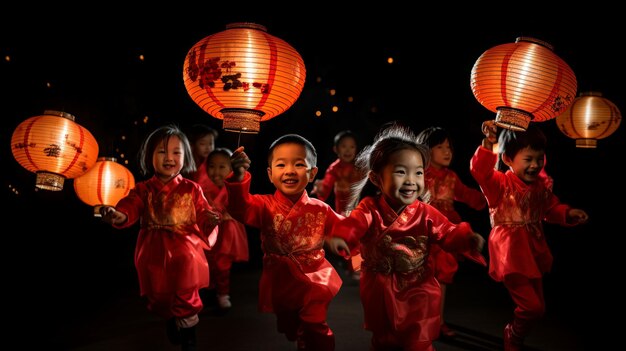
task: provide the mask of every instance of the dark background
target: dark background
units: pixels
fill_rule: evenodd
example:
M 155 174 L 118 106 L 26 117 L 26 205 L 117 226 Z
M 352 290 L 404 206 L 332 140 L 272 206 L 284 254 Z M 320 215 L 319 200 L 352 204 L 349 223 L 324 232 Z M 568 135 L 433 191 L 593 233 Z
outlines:
M 578 92 L 599 91 L 623 111 L 626 107 L 625 70 L 620 48 L 624 42 L 618 11 L 604 5 L 578 10 L 531 8 L 512 10 L 491 9 L 491 16 L 475 8 L 454 8 L 465 16 L 456 19 L 447 13 L 388 6 L 339 13 L 330 6 L 305 11 L 282 7 L 281 14 L 268 14 L 268 9 L 242 11 L 243 4 L 221 4 L 200 8 L 179 4 L 175 9 L 153 8 L 136 11 L 96 7 L 88 12 L 74 7 L 81 15 L 70 15 L 70 9 L 46 8 L 5 11 L 0 30 L 0 100 L 5 127 L 0 134 L 5 171 L 0 176 L 5 193 L 2 267 L 8 315 L 22 322 L 42 312 L 61 321 L 85 314 L 94 314 L 120 292 L 138 288 L 132 259 L 137 229 L 115 230 L 91 216 L 92 209 L 78 200 L 69 179 L 61 192 L 37 191 L 34 186 L 35 176 L 16 163 L 9 146 L 12 132 L 19 123 L 48 109 L 65 111 L 74 115 L 77 123 L 88 129 L 98 141 L 101 155 L 119 157 L 123 152 L 138 182 L 136 153 L 143 138 L 155 128 L 171 121 L 185 128 L 195 123 L 205 123 L 221 131 L 216 145 L 236 149 L 239 135 L 221 130 L 221 122 L 205 113 L 189 97 L 183 85 L 182 68 L 186 53 L 200 39 L 225 29 L 226 23 L 255 22 L 266 26 L 269 33 L 290 43 L 303 57 L 308 73 L 302 95 L 288 111 L 262 124 L 258 135 L 242 135 L 240 140 L 253 160 L 253 192 L 274 192 L 265 175 L 265 155 L 270 142 L 285 133 L 299 133 L 313 142 L 319 153 L 320 176 L 336 157 L 332 152 L 332 137 L 342 129 L 352 129 L 359 137 L 359 146 L 367 145 L 382 124 L 396 119 L 418 131 L 434 124 L 450 130 L 456 155 L 451 166 L 468 186 L 477 186 L 469 173 L 469 159 L 481 141 L 480 123 L 496 117 L 477 102 L 468 84 L 474 61 L 487 49 L 525 35 L 552 43 L 555 53 L 571 66 L 578 80 Z M 556 261 L 545 280 L 549 311 L 561 312 L 583 331 L 597 323 L 599 316 L 622 305 L 621 293 L 612 286 L 621 280 L 618 217 L 623 212 L 624 125 L 606 139 L 599 140 L 597 149 L 580 149 L 550 121 L 540 123 L 549 140 L 547 172 L 555 179 L 554 191 L 562 201 L 588 211 L 590 223 L 572 229 L 546 224 L 545 230 Z M 488 212 L 474 212 L 460 205 L 461 214 L 486 237 L 489 231 Z M 251 230 L 251 266 L 261 265 L 258 240 Z M 329 111 L 334 104 L 340 107 L 336 114 Z M 28 327 L 15 327 L 15 331 L 28 331 Z M 385 62 L 391 55 L 395 64 Z M 64 333 L 53 329 L 51 335 Z

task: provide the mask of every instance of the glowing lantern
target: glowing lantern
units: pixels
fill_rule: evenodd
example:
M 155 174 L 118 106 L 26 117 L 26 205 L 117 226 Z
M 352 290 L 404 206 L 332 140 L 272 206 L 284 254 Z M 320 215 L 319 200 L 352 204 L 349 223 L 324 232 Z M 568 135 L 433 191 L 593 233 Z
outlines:
M 100 208 L 106 205 L 111 206 L 115 206 L 120 199 L 126 196 L 135 185 L 135 179 L 131 172 L 112 157 L 100 157 L 91 169 L 81 176 L 74 179 L 74 188 L 79 199 L 88 205 L 94 206 L 94 216 L 100 217 Z
M 88 171 L 96 163 L 98 152 L 98 145 L 94 137 L 87 129 L 74 122 L 74 116 L 68 113 L 48 110 L 42 115 L 31 117 L 19 124 L 13 133 L 11 141 L 12 153 L 17 162 L 29 171 L 36 173 L 36 187 L 41 189 L 59 191 L 63 189 L 64 180 L 77 177 Z
M 619 109 L 610 101 L 597 92 L 586 92 L 577 97 L 565 112 L 556 117 L 556 123 L 561 132 L 570 138 L 575 139 L 576 147 L 581 148 L 596 148 L 597 143 L 597 139 L 605 138 L 614 133 L 620 124 L 622 118 Z
M 187 54 L 183 69 L 183 79 L 187 91 L 195 103 L 212 116 L 223 120 L 223 128 L 228 131 L 248 133 L 259 133 L 261 121 L 266 121 L 282 113 L 292 106 L 299 96 L 304 86 L 306 72 L 303 60 L 296 50 L 284 41 L 267 33 L 265 26 L 251 23 L 234 23 L 226 26 L 226 30 L 206 37 L 194 45 Z
M 471 88 L 475 97 L 485 108 L 497 113 L 495 121 L 498 126 L 514 130 L 526 130 L 530 122 L 541 122 L 554 118 L 566 110 L 576 96 L 577 84 L 576 78 L 572 70 L 564 61 L 554 54 L 552 46 L 545 42 L 530 37 L 518 37 L 516 42 L 496 46 L 484 52 L 475 63 L 471 72 Z

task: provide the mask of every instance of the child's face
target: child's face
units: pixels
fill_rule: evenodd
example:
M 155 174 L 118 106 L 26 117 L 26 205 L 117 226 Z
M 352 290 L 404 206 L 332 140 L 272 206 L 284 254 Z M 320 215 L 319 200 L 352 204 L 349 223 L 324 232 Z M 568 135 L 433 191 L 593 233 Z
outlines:
M 182 141 L 176 136 L 170 136 L 167 146 L 162 143 L 158 144 L 154 151 L 152 160 L 155 171 L 155 175 L 164 183 L 177 176 L 180 172 L 184 164 L 184 147 Z
M 304 146 L 294 143 L 287 143 L 276 146 L 273 151 L 273 155 L 271 163 L 267 170 L 269 178 L 275 187 L 294 202 L 298 200 L 308 184 L 312 182 L 318 170 L 317 167 L 312 167 L 308 163 L 306 159 L 307 154 Z
M 543 169 L 545 152 L 544 150 L 534 150 L 529 147 L 527 147 L 519 151 L 512 160 L 505 155 L 503 155 L 503 160 L 509 167 L 520 179 L 526 183 L 531 183 L 537 180 L 542 169 Z
M 339 143 L 338 145 L 333 148 L 334 151 L 337 155 L 340 160 L 344 162 L 351 163 L 353 162 L 356 156 L 357 147 L 355 139 L 351 137 L 344 137 Z
M 387 164 L 382 170 L 380 174 L 370 174 L 372 182 L 379 187 L 388 204 L 398 213 L 406 206 L 416 201 L 418 196 L 423 192 L 424 186 L 424 167 L 422 155 L 417 150 L 411 149 L 405 149 L 394 152 L 391 156 Z
M 441 143 L 431 148 L 431 161 L 430 165 L 437 169 L 446 168 L 450 165 L 452 158 L 453 153 L 448 138 Z
M 220 188 L 224 186 L 224 178 L 230 173 L 232 169 L 231 167 L 230 158 L 225 155 L 221 153 L 214 153 L 211 157 L 207 159 L 207 174 L 214 184 Z
M 214 150 L 215 146 L 215 139 L 212 134 L 208 134 L 203 137 L 196 140 L 192 147 L 192 151 L 195 157 L 201 160 L 207 159 L 209 153 Z M 201 165 L 196 165 L 199 166 Z

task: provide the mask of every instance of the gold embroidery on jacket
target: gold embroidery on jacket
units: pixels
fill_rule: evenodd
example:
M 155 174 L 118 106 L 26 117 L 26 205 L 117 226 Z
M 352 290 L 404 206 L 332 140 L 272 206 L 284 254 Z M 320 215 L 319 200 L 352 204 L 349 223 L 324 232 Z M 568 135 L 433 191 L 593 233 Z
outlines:
M 399 289 L 402 289 L 412 282 L 421 281 L 425 270 L 425 265 L 428 254 L 428 236 L 422 236 L 415 237 L 411 236 L 407 236 L 394 239 L 388 235 L 384 235 L 377 244 L 372 252 L 368 252 L 368 259 L 364 261 L 364 268 L 376 272 L 384 274 L 394 274 L 398 280 Z

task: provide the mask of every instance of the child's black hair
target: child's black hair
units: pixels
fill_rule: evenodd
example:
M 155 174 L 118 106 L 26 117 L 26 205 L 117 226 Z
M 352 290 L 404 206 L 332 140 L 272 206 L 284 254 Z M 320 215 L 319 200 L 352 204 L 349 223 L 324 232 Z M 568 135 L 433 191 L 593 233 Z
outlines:
M 296 134 L 287 134 L 280 137 L 273 142 L 270 146 L 268 152 L 268 164 L 271 168 L 271 164 L 273 157 L 273 152 L 276 147 L 280 145 L 285 144 L 292 143 L 301 145 L 305 147 L 306 151 L 306 159 L 310 167 L 316 167 L 317 161 L 317 155 L 316 150 L 312 143 L 305 138 L 300 135 Z
M 356 137 L 354 133 L 350 130 L 342 130 L 335 135 L 333 140 L 334 144 L 334 146 L 338 147 L 341 141 L 345 138 L 351 138 L 356 141 Z
M 547 146 L 547 138 L 540 128 L 531 122 L 525 131 L 516 131 L 508 129 L 503 129 L 500 133 L 498 141 L 498 155 L 497 170 L 505 172 L 509 167 L 504 162 L 502 156 L 503 154 L 512 160 L 519 151 L 528 147 L 536 151 L 545 151 Z
M 447 139 L 449 143 L 452 148 L 452 142 L 449 134 L 447 130 L 441 127 L 432 126 L 423 130 L 417 135 L 417 139 L 418 143 L 425 144 L 431 149 L 435 146 L 442 144 Z
M 363 176 L 362 180 L 353 185 L 349 201 L 350 209 L 354 208 L 362 198 L 369 196 L 375 196 L 380 193 L 380 189 L 370 181 L 368 176 L 369 172 L 380 173 L 389 161 L 390 155 L 400 150 L 411 149 L 417 151 L 422 157 L 425 169 L 430 161 L 430 153 L 427 146 L 417 142 L 417 138 L 413 131 L 409 128 L 396 123 L 393 123 L 379 132 L 375 138 L 374 143 L 365 147 L 357 156 L 355 163 L 358 169 Z
M 153 164 L 153 156 L 154 152 L 159 145 L 167 145 L 171 137 L 175 136 L 179 138 L 183 144 L 184 162 L 181 172 L 182 174 L 196 171 L 196 165 L 192 153 L 189 141 L 185 133 L 177 126 L 173 124 L 169 124 L 158 128 L 148 135 L 142 144 L 139 153 L 140 173 L 145 176 L 156 173 Z

